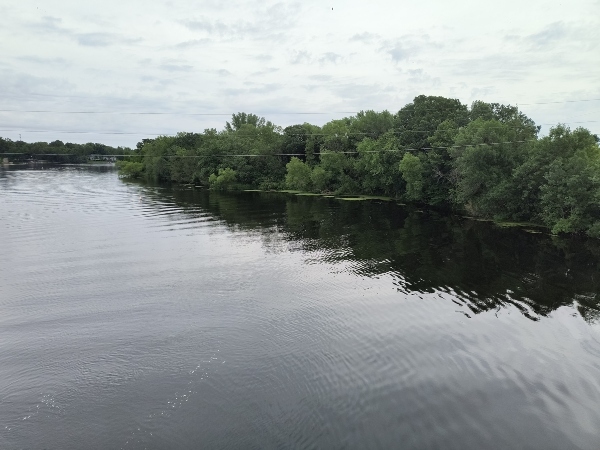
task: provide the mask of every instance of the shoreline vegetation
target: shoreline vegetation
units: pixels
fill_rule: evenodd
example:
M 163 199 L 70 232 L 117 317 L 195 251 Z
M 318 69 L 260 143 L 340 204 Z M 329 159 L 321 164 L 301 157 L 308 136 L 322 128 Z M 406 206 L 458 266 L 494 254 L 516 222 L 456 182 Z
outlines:
M 245 190 L 278 191 L 299 195 L 322 195 L 356 201 L 365 199 L 388 200 L 455 212 L 472 219 L 492 221 L 499 226 L 519 226 L 532 233 L 548 228 L 552 234 L 575 233 L 600 239 L 600 139 L 585 128 L 571 129 L 561 123 L 551 128 L 547 136 L 539 137 L 540 127 L 515 106 L 477 101 L 468 106 L 456 99 L 421 95 L 395 113 L 366 111 L 319 126 L 303 123 L 282 128 L 254 114 L 235 113 L 222 131 L 208 129 L 201 133 L 182 132 L 174 136 L 161 136 L 140 141 L 134 150 L 103 148 L 104 154 L 129 155 L 116 162 L 121 176 L 201 186 L 219 190 Z M 0 143 L 0 153 L 8 153 L 11 146 L 4 139 Z M 53 142 L 45 146 L 60 146 Z
M 134 151 L 126 147 L 113 147 L 98 143 L 89 143 L 83 144 L 65 143 L 59 140 L 56 140 L 49 143 L 45 142 L 40 142 L 28 143 L 20 140 L 16 141 L 0 137 L 0 164 L 42 163 L 65 164 L 101 164 L 109 162 L 115 162 L 117 155 L 135 155 Z

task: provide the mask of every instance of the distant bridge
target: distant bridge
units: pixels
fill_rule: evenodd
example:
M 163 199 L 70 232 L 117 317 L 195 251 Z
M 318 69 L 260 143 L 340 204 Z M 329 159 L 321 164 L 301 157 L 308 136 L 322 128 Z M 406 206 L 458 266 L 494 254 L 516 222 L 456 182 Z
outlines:
M 115 157 L 117 156 L 109 155 L 90 154 L 89 156 L 88 154 L 88 160 L 93 161 L 101 161 L 116 162 L 117 158 Z

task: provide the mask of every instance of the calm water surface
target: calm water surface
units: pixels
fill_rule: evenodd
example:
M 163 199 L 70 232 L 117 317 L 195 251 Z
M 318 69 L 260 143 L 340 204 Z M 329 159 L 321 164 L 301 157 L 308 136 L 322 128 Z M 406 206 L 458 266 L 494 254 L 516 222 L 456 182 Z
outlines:
M 600 449 L 600 243 L 503 229 L 483 223 L 404 208 L 393 203 L 359 202 L 268 193 L 221 194 L 197 189 L 157 187 L 122 181 L 109 167 L 64 167 L 40 169 L 0 168 L 0 449 L 86 449 L 299 448 L 346 449 L 384 448 L 423 449 Z

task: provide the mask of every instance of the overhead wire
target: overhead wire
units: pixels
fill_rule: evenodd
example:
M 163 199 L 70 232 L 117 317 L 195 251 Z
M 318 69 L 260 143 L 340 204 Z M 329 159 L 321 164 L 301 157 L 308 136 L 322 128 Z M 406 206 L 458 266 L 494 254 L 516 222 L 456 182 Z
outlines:
M 115 135 L 134 135 L 157 136 L 170 136 L 175 137 L 178 133 L 157 133 L 135 132 L 107 131 L 87 131 L 65 130 L 32 130 L 21 128 L 15 128 L 11 129 L 0 129 L 0 132 L 44 133 L 84 134 Z M 324 137 L 328 136 L 343 137 L 358 135 L 368 136 L 369 135 L 375 136 L 390 133 L 394 134 L 411 133 L 431 133 L 433 130 L 412 130 L 388 130 L 384 132 L 355 132 L 333 133 L 274 133 L 280 136 Z M 500 126 L 488 127 L 485 129 L 503 129 L 507 128 L 522 129 L 526 127 L 523 125 L 504 125 Z M 230 135 L 238 137 L 254 137 L 258 138 L 262 135 L 255 133 L 248 133 L 244 134 L 235 132 Z M 564 122 L 562 123 L 571 124 L 598 123 L 598 120 L 591 120 L 587 121 L 578 121 Z M 534 124 L 534 126 L 549 126 L 558 125 L 555 123 L 546 123 L 542 124 Z M 435 132 L 454 132 L 458 129 L 435 130 Z M 201 134 L 203 133 L 185 132 L 180 132 L 186 134 Z
M 552 104 L 573 103 L 583 102 L 600 101 L 600 98 L 595 98 L 591 99 L 570 100 L 558 101 L 537 102 L 533 103 L 519 103 L 516 105 L 520 106 L 541 105 Z
M 152 111 L 143 111 L 139 112 L 131 111 L 68 111 L 46 110 L 28 110 L 6 109 L 0 109 L 0 112 L 36 113 L 67 114 L 108 114 L 131 115 L 169 115 L 192 116 L 230 116 L 232 113 L 220 113 L 214 112 L 198 113 L 176 112 Z M 320 115 L 343 114 L 357 114 L 357 111 L 339 111 L 335 112 L 285 112 L 269 113 L 275 115 Z
M 274 153 L 252 154 L 224 154 L 188 155 L 146 155 L 137 153 L 127 154 L 93 154 L 81 155 L 70 153 L 39 153 L 18 152 L 8 153 L 0 153 L 1 155 L 24 156 L 68 156 L 87 157 L 91 156 L 112 157 L 124 157 L 177 158 L 203 158 L 226 157 L 264 157 L 287 156 L 307 156 L 306 153 Z M 520 144 L 537 141 L 535 139 L 508 141 L 446 146 L 433 146 L 417 148 L 412 148 L 408 147 L 389 149 L 367 150 L 360 151 L 356 150 L 350 151 L 328 151 L 315 153 L 315 155 L 342 154 L 353 154 L 378 153 L 408 151 L 424 151 L 438 149 L 465 148 L 471 148 L 483 146 L 494 146 L 508 144 Z
M 172 115 L 195 116 L 229 116 L 229 113 L 209 112 L 196 112 L 192 113 L 184 112 L 149 111 L 104 111 L 100 110 L 90 111 L 73 111 L 39 110 L 3 109 L 0 112 L 35 113 L 70 114 L 82 115 L 89 114 L 147 115 L 154 115 L 159 116 Z M 21 128 L 0 129 L 1 132 L 44 133 L 85 134 L 110 135 L 153 136 L 173 136 L 173 133 L 156 133 L 113 131 L 90 131 L 68 130 L 33 130 Z M 273 115 L 320 115 L 343 114 L 357 114 L 357 111 L 317 112 L 305 112 L 272 112 Z M 523 103 L 515 106 L 554 104 L 600 101 L 600 98 L 582 99 L 545 102 Z M 338 136 L 334 133 L 284 133 L 288 136 L 302 136 L 306 137 L 317 136 Z M 344 137 L 361 135 L 366 136 L 376 136 L 383 133 L 363 132 L 349 132 L 344 133 Z M 399 130 L 391 132 L 395 134 L 408 133 L 428 133 L 432 130 Z M 598 123 L 596 119 L 586 121 L 573 121 L 564 123 L 573 124 Z M 47 94 L 31 93 L 30 95 L 86 98 L 82 96 L 63 96 Z M 235 134 L 240 137 L 255 137 L 255 134 Z M 425 108 L 419 107 L 418 110 L 437 110 L 440 108 Z M 551 123 L 537 125 L 535 126 L 551 126 L 557 124 Z M 443 132 L 450 132 L 455 130 L 437 130 Z M 514 128 L 521 128 L 521 126 L 508 126 Z
M 176 112 L 154 111 L 139 111 L 100 111 L 96 110 L 88 111 L 71 111 L 49 110 L 33 110 L 11 109 L 2 109 L 0 112 L 46 113 L 67 114 L 113 114 L 136 115 L 178 115 L 201 116 L 228 116 L 232 113 L 213 112 L 195 113 Z M 285 111 L 281 112 L 271 111 L 267 111 L 260 114 L 285 115 L 320 115 L 343 114 L 356 114 L 361 111 L 332 111 L 328 112 L 306 111 Z M 524 106 L 573 103 L 600 101 L 600 98 L 550 101 L 523 103 L 515 103 L 515 107 Z M 67 98 L 83 98 L 96 99 L 99 97 L 70 95 L 43 94 L 39 93 L 28 93 L 23 96 L 29 95 L 46 97 Z M 417 107 L 421 111 L 426 111 L 439 110 L 439 107 L 431 108 Z M 169 102 L 182 103 L 187 103 L 190 101 L 180 100 L 168 100 Z M 116 97 L 108 97 L 118 100 L 132 100 Z M 414 106 L 414 103 L 409 103 L 405 106 Z M 11 97 L 11 95 L 4 94 L 5 97 Z M 490 103 L 484 102 L 490 104 L 500 104 L 496 102 Z M 513 106 L 509 104 L 507 106 Z

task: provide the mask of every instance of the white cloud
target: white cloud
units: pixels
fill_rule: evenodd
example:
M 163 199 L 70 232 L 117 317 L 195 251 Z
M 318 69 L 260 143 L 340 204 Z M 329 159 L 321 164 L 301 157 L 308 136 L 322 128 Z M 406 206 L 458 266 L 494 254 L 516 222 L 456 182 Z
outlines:
M 507 0 L 499 8 L 473 0 L 457 3 L 429 0 L 411 4 L 387 1 L 367 3 L 356 0 L 331 5 L 315 0 L 300 2 L 260 1 L 182 1 L 174 2 L 45 0 L 43 6 L 30 0 L 0 5 L 0 87 L 1 109 L 66 111 L 102 109 L 113 114 L 81 115 L 5 112 L 0 114 L 4 129 L 19 129 L 25 139 L 88 141 L 133 145 L 145 134 L 222 128 L 227 117 L 167 115 L 154 116 L 114 114 L 138 111 L 212 113 L 254 112 L 283 126 L 308 121 L 318 124 L 343 115 L 337 112 L 368 109 L 396 111 L 419 94 L 442 95 L 457 98 L 469 105 L 475 99 L 517 104 L 538 123 L 588 121 L 585 126 L 600 134 L 600 102 L 530 105 L 539 102 L 600 98 L 600 17 L 597 0 L 582 0 L 563 5 L 534 0 L 525 3 Z M 22 130 L 35 129 L 82 131 L 90 134 L 31 133 Z M 134 132 L 141 135 L 93 134 L 102 131 Z M 19 132 L 2 131 L 0 135 L 14 139 Z M 296 112 L 320 112 L 316 115 L 290 114 Z

